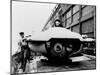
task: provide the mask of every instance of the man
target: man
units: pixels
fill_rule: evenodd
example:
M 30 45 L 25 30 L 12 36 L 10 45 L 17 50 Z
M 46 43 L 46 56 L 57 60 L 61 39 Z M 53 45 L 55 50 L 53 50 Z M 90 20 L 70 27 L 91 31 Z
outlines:
M 54 26 L 57 27 L 63 27 L 63 26 L 60 19 L 56 19 L 54 22 Z
M 27 49 L 28 49 L 26 40 L 24 36 L 24 32 L 20 32 L 19 34 L 21 38 L 18 43 L 19 46 L 21 50 L 21 67 L 19 67 L 23 69 L 23 71 L 25 71 L 25 67 L 27 62 L 26 55 L 27 55 L 26 52 L 27 54 Z

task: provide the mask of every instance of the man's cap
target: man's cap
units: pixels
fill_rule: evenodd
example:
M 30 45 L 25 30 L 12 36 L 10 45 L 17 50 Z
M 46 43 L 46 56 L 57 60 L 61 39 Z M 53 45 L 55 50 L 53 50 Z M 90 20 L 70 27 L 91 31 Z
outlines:
M 21 35 L 22 35 L 25 33 L 23 32 L 18 33 Z
M 55 22 L 57 21 L 61 22 L 61 20 L 60 19 L 56 19 Z

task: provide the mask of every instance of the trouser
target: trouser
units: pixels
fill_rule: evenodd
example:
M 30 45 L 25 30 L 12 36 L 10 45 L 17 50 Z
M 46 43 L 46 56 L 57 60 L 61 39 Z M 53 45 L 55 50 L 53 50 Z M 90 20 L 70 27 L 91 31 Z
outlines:
M 23 73 L 25 71 L 27 60 L 30 62 L 30 53 L 31 55 L 30 50 L 27 46 L 22 46 L 21 50 L 22 48 L 21 55 L 22 56 L 21 63 L 21 68 L 23 69 Z

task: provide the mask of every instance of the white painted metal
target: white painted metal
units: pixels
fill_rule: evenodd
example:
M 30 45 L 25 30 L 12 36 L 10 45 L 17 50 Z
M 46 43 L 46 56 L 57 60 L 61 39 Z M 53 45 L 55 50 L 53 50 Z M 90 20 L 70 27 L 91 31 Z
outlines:
M 31 38 L 29 39 L 34 40 L 36 40 L 47 41 L 52 38 L 69 38 L 78 39 L 82 41 L 83 39 L 81 35 L 77 33 L 71 31 L 65 28 L 59 27 L 54 27 L 52 28 L 47 29 L 49 30 L 39 32 L 35 32 L 33 33 Z

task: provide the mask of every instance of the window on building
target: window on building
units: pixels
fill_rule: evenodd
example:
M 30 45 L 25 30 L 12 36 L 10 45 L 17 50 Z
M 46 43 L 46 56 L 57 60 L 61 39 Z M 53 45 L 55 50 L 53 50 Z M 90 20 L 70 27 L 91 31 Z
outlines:
M 93 37 L 94 33 L 94 20 L 92 19 L 90 19 L 82 23 L 82 34 L 87 34 L 89 38 L 90 37 Z
M 82 32 L 84 33 L 93 32 L 94 30 L 94 23 L 93 19 L 91 19 L 82 23 Z
M 79 5 L 77 5 L 73 7 L 73 14 L 74 14 L 79 11 L 80 8 Z
M 72 10 L 73 11 L 72 16 L 72 21 L 74 22 L 78 20 L 80 15 L 79 16 L 80 5 L 77 5 L 73 7 Z
M 73 17 L 73 22 L 74 22 L 79 19 L 79 12 L 78 12 L 74 14 Z
M 72 9 L 70 9 L 66 14 L 66 25 L 70 25 L 72 22 Z
M 70 16 L 71 18 L 71 9 L 67 14 L 67 20 Z
M 64 16 L 61 16 L 62 23 L 63 21 L 64 23 L 65 18 L 64 20 Z
M 67 20 L 67 12 L 65 15 L 65 16 Z
M 72 27 L 72 31 L 75 32 L 79 33 L 80 31 L 80 25 L 76 25 Z
M 66 26 L 66 15 L 64 15 L 64 16 L 65 28 Z
M 62 12 L 61 8 L 59 11 L 59 15 L 61 16 Z
M 67 20 L 65 20 L 65 28 L 67 25 Z
M 66 26 L 66 14 L 62 15 L 64 16 L 61 16 L 62 23 L 65 28 Z
M 92 6 L 87 6 L 83 8 L 82 11 L 82 16 L 84 16 L 89 13 L 93 10 Z
M 62 21 L 63 23 L 66 19 L 66 15 L 63 15 L 62 17 Z
M 67 19 L 67 25 L 70 25 L 71 23 L 71 17 Z
M 65 20 L 63 23 L 63 27 L 67 26 L 66 25 Z

